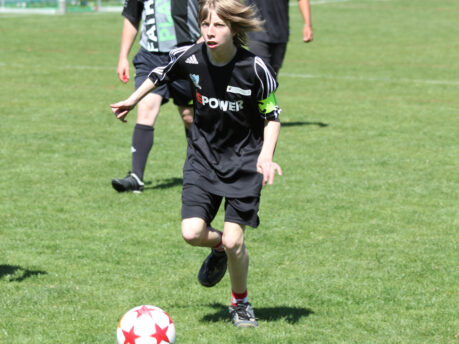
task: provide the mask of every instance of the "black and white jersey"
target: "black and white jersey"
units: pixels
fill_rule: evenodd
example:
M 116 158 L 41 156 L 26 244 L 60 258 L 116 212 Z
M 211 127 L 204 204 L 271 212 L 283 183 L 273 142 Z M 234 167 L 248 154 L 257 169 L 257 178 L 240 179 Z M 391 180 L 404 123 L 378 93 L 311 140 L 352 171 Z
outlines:
M 261 41 L 271 43 L 287 43 L 289 36 L 289 9 L 288 0 L 246 0 L 247 5 L 254 5 L 257 10 L 259 18 L 265 21 L 264 26 L 265 31 L 257 32 L 249 32 L 248 35 L 251 40 Z
M 193 44 L 200 36 L 200 30 L 197 22 L 198 10 L 198 0 L 125 0 L 122 15 L 130 21 L 133 25 L 138 26 L 142 20 L 139 42 L 142 47 L 151 52 L 168 52 L 177 46 Z
M 273 71 L 262 60 L 243 48 L 239 48 L 235 57 L 225 66 L 214 66 L 209 60 L 205 44 L 200 44 L 175 49 L 170 53 L 171 61 L 167 66 L 159 67 L 152 71 L 149 78 L 157 85 L 179 79 L 189 79 L 194 89 L 194 119 L 189 138 L 187 157 L 184 168 L 184 183 L 196 184 L 217 195 L 234 198 L 257 196 L 261 193 L 262 177 L 256 170 L 256 163 L 262 147 L 265 121 L 277 119 L 280 111 L 273 96 L 277 86 Z

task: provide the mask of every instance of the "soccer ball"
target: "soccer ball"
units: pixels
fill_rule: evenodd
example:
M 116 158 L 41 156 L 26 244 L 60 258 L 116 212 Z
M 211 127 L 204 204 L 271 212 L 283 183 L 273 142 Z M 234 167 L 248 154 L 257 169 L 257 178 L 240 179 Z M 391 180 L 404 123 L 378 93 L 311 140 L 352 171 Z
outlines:
M 159 344 L 174 343 L 176 335 L 175 325 L 169 315 L 164 311 L 156 306 L 146 305 L 142 305 L 134 308 L 125 313 L 119 322 L 117 330 L 117 344 Z

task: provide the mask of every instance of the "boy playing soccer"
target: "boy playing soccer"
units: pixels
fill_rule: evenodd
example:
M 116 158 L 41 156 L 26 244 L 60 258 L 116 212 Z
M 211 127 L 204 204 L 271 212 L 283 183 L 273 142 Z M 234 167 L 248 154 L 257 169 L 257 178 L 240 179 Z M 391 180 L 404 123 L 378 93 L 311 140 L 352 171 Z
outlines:
M 275 172 L 282 174 L 281 167 L 272 160 L 280 129 L 279 112 L 274 95 L 277 85 L 272 69 L 260 59 L 242 47 L 247 41 L 246 32 L 260 29 L 260 22 L 256 19 L 254 10 L 237 0 L 200 0 L 199 21 L 204 43 L 178 48 L 171 52 L 169 64 L 154 69 L 147 80 L 126 100 L 110 105 L 117 119 L 123 120 L 130 110 L 152 89 L 164 83 L 174 80 L 187 78 L 192 82 L 194 94 L 194 119 L 188 140 L 187 156 L 183 171 L 182 212 L 182 236 L 189 245 L 211 248 L 211 253 L 204 262 L 197 277 L 201 284 L 210 287 L 219 282 L 224 275 L 228 265 L 232 290 L 230 315 L 234 325 L 238 327 L 254 327 L 258 325 L 251 305 L 248 300 L 247 281 L 249 258 L 244 241 L 245 226 L 257 227 L 259 223 L 258 210 L 262 186 L 273 183 Z M 223 233 L 210 226 L 217 212 L 224 197 L 225 219 Z

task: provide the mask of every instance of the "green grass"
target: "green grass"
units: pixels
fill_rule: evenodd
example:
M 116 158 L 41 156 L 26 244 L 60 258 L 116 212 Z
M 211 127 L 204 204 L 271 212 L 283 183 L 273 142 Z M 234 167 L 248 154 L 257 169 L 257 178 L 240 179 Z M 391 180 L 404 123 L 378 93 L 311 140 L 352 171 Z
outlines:
M 107 104 L 125 98 L 133 89 L 117 81 L 116 68 L 122 20 L 119 14 L 71 14 L 64 16 L 0 15 L 0 343 L 114 343 L 117 322 L 124 312 L 139 304 L 153 304 L 166 310 L 177 324 L 177 343 L 457 343 L 459 335 L 458 312 L 458 268 L 459 44 L 459 6 L 455 0 L 411 0 L 385 1 L 353 0 L 312 6 L 315 40 L 310 45 L 301 43 L 300 18 L 296 7 L 291 7 L 291 38 L 277 94 L 282 110 L 283 127 L 276 154 L 285 174 L 263 191 L 259 229 L 247 229 L 247 243 L 251 257 L 249 293 L 261 326 L 254 330 L 236 330 L 228 323 L 229 277 L 212 289 L 199 287 L 195 274 L 208 251 L 187 246 L 180 237 L 180 181 L 186 146 L 181 121 L 173 105 L 164 106 L 156 126 L 155 143 L 146 172 L 147 189 L 142 195 L 118 194 L 111 189 L 110 178 L 122 176 L 130 167 L 130 144 L 134 115 L 126 126 L 114 119 Z M 221 213 L 214 224 L 222 226 Z

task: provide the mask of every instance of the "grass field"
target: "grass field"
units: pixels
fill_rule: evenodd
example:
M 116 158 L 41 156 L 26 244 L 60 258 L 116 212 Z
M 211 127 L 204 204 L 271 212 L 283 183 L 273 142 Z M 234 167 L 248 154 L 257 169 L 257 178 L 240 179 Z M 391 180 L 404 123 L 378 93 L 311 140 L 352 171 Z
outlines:
M 116 324 L 125 311 L 139 304 L 153 304 L 166 310 L 177 324 L 177 343 L 278 343 L 459 343 L 458 299 L 459 125 L 459 5 L 458 0 L 355 0 L 330 2 L 312 2 L 315 41 L 307 46 L 301 42 L 300 16 L 295 6 L 291 7 L 292 34 L 277 93 L 283 124 L 276 156 L 285 173 L 263 191 L 259 229 L 247 229 L 247 243 L 251 257 L 249 293 L 261 326 L 254 330 L 237 330 L 228 323 L 227 307 L 230 300 L 228 275 L 218 286 L 207 290 L 197 284 L 196 273 L 208 250 L 188 247 L 180 237 L 181 172 L 186 146 L 182 124 L 173 105 L 164 106 L 156 126 L 155 143 L 146 171 L 147 190 L 141 195 L 117 194 L 110 186 L 111 177 L 122 177 L 130 168 L 130 142 L 135 115 L 125 125 L 115 120 L 107 104 L 125 98 L 134 87 L 122 85 L 115 76 L 122 20 L 119 14 L 72 14 L 64 16 L 0 15 L 0 344 L 49 343 L 115 343 Z M 221 213 L 214 224 L 222 226 Z

